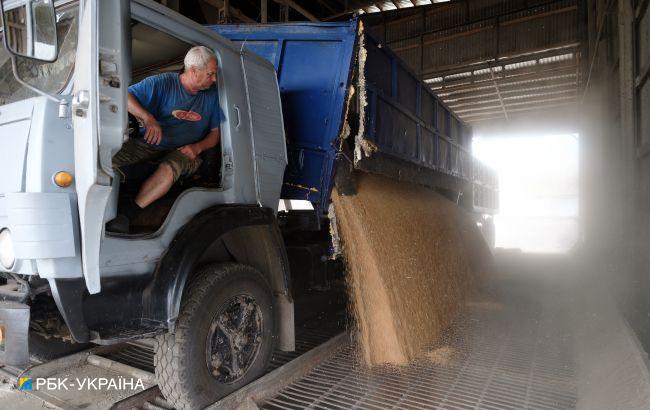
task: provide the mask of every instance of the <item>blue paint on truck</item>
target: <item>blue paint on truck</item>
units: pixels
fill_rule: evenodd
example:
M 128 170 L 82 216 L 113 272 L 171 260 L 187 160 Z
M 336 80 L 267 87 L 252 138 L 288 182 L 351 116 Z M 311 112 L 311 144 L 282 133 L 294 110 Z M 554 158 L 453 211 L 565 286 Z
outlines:
M 285 180 L 281 198 L 309 200 L 318 208 L 326 211 L 333 182 L 333 170 L 338 148 L 337 144 L 343 121 L 346 96 L 352 65 L 357 25 L 356 21 L 346 23 L 334 23 L 240 26 L 233 25 L 209 26 L 214 30 L 237 43 L 246 50 L 256 53 L 273 63 L 276 68 L 281 95 L 289 161 L 285 174 Z
M 327 210 L 334 181 L 335 162 L 341 153 L 339 140 L 345 119 L 348 93 L 357 75 L 362 75 L 367 105 L 358 104 L 350 110 L 363 111 L 363 137 L 377 149 L 372 158 L 354 165 L 357 169 L 379 173 L 435 188 L 449 189 L 466 195 L 467 209 L 490 213 L 497 208 L 497 183 L 495 175 L 471 156 L 471 128 L 459 119 L 401 59 L 365 31 L 363 37 L 363 46 L 366 52 L 363 73 L 359 73 L 359 21 L 353 20 L 348 22 L 271 24 L 265 25 L 216 25 L 208 27 L 239 45 L 241 50 L 258 54 L 274 64 L 279 82 L 287 142 L 288 158 L 281 198 L 310 200 L 320 215 Z M 414 175 L 422 172 L 419 178 L 404 177 L 409 172 Z

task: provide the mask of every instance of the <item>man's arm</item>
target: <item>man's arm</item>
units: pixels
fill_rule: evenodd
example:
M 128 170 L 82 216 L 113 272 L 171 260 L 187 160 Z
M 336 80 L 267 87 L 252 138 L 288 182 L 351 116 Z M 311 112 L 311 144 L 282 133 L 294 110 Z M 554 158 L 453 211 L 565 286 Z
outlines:
M 202 152 L 215 146 L 219 143 L 220 139 L 220 128 L 215 128 L 210 131 L 204 139 L 193 144 L 189 144 L 182 147 L 178 148 L 181 152 L 189 158 L 193 160 Z
M 145 130 L 144 139 L 150 144 L 158 145 L 162 139 L 162 129 L 153 115 L 147 111 L 131 93 L 127 93 L 128 99 L 127 106 L 128 112 L 132 114 L 143 121 L 145 126 Z

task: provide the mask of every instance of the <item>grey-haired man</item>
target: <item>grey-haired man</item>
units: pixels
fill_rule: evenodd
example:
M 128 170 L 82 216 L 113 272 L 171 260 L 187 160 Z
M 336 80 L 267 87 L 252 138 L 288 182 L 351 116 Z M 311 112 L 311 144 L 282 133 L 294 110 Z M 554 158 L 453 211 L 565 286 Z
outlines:
M 183 73 L 165 73 L 148 77 L 128 88 L 128 111 L 145 124 L 137 137 L 127 140 L 120 151 L 113 157 L 113 168 L 118 169 L 123 166 L 147 160 L 156 160 L 160 162 L 156 170 L 142 185 L 134 200 L 126 205 L 124 212 L 109 224 L 109 230 L 121 232 L 128 231 L 129 219 L 138 212 L 166 194 L 175 182 L 182 176 L 187 176 L 197 171 L 201 163 L 200 153 L 217 145 L 220 139 L 221 111 L 219 107 L 218 89 L 214 86 L 218 70 L 216 57 L 213 51 L 204 46 L 197 46 L 190 49 L 184 59 L 185 67 Z

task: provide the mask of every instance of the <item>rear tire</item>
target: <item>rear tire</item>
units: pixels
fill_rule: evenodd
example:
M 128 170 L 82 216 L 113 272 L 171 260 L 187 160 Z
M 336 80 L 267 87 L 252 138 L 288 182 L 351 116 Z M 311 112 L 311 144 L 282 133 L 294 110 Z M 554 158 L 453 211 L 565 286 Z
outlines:
M 272 293 L 269 284 L 257 270 L 245 265 L 231 263 L 210 265 L 200 270 L 191 280 L 184 292 L 174 334 L 168 333 L 157 338 L 155 360 L 155 371 L 161 392 L 176 409 L 195 409 L 204 407 L 240 388 L 259 377 L 265 370 L 271 358 L 275 343 L 275 326 L 272 307 Z

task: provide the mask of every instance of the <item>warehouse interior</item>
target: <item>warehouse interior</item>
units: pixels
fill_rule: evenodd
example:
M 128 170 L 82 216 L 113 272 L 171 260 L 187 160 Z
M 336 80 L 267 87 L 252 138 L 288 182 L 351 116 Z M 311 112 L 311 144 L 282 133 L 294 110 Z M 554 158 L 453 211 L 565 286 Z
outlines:
M 166 5 L 200 22 L 228 24 L 335 21 L 358 17 L 372 34 L 393 51 L 463 120 L 471 124 L 475 136 L 482 140 L 529 135 L 565 135 L 579 141 L 579 188 L 570 191 L 579 194 L 579 232 L 570 253 L 614 273 L 605 275 L 622 291 L 634 289 L 642 294 L 623 298 L 628 303 L 642 303 L 642 295 L 648 287 L 645 260 L 648 227 L 647 142 L 650 125 L 646 117 L 649 89 L 646 84 L 650 67 L 648 1 L 531 0 L 371 1 L 350 0 L 286 1 L 230 1 L 198 0 L 185 2 L 161 1 Z M 558 168 L 557 158 L 547 158 L 545 170 Z M 639 330 L 650 326 L 639 323 Z
M 642 243 L 640 228 L 644 206 L 643 175 L 644 135 L 647 127 L 642 117 L 646 101 L 644 88 L 648 64 L 645 60 L 647 34 L 644 19 L 647 2 L 585 1 L 459 1 L 325 1 L 165 1 L 161 2 L 200 22 L 210 24 L 239 24 L 336 21 L 358 16 L 371 34 L 394 52 L 464 121 L 472 125 L 474 137 L 485 143 L 495 138 L 515 138 L 519 136 L 572 136 L 569 140 L 579 140 L 579 187 L 570 187 L 571 195 L 579 195 L 578 210 L 568 212 L 579 219 L 573 252 L 594 253 L 610 262 L 630 259 L 625 252 L 644 252 L 629 243 Z M 558 169 L 558 158 L 548 159 L 546 170 Z
M 568 307 L 580 304 L 594 308 L 593 300 L 583 293 L 598 294 L 602 290 L 612 297 L 646 353 L 650 347 L 650 307 L 647 296 L 650 286 L 647 260 L 650 228 L 649 206 L 650 200 L 648 155 L 650 87 L 647 81 L 650 70 L 650 13 L 647 0 L 548 0 L 354 1 L 198 1 L 198 8 L 183 1 L 180 11 L 199 10 L 207 23 L 247 23 L 298 21 L 336 21 L 358 16 L 370 33 L 399 56 L 460 118 L 473 126 L 475 155 L 520 176 L 510 183 L 516 201 L 500 196 L 500 208 L 519 208 L 518 220 L 497 228 L 497 265 L 519 277 L 527 277 L 522 287 L 544 287 L 554 296 L 563 293 Z M 616 394 L 606 399 L 578 399 L 579 406 L 616 407 Z M 553 222 L 535 225 L 522 207 L 538 217 L 544 215 Z M 609 393 L 606 376 L 593 383 Z M 527 192 L 527 199 L 516 203 L 517 193 Z M 508 176 L 499 174 L 501 190 Z M 561 202 L 557 212 L 548 209 Z M 553 312 L 559 321 L 562 310 Z M 603 351 L 602 365 L 609 360 Z M 532 167 L 526 172 L 515 167 Z
M 650 404 L 650 263 L 650 0 L 155 0 L 201 24 L 256 24 L 336 22 L 359 18 L 367 32 L 398 56 L 461 120 L 472 126 L 474 156 L 499 173 L 499 213 L 495 217 L 494 265 L 482 296 L 470 304 L 458 327 L 445 335 L 426 362 L 405 370 L 383 369 L 377 374 L 359 367 L 353 351 L 346 348 L 317 368 L 315 373 L 282 391 L 264 404 L 264 408 L 570 408 L 648 408 Z M 293 281 L 303 288 L 296 296 L 322 308 L 315 317 L 297 310 L 296 319 L 315 340 L 332 336 L 350 320 L 341 316 L 340 308 L 347 303 L 336 285 L 327 287 L 317 278 L 300 276 L 301 267 L 292 263 Z M 278 366 L 290 358 L 278 357 Z
M 540 408 L 643 407 L 648 404 L 644 379 L 650 347 L 650 273 L 647 262 L 650 240 L 650 139 L 650 12 L 647 0 L 401 0 L 385 1 L 333 0 L 231 1 L 201 0 L 178 2 L 161 2 L 204 24 L 243 24 L 342 21 L 358 17 L 370 33 L 407 63 L 408 67 L 437 94 L 452 111 L 473 128 L 475 155 L 500 172 L 500 215 L 496 215 L 496 266 L 513 284 L 511 298 L 523 300 L 522 310 L 541 308 L 541 316 L 511 317 L 514 321 L 532 320 L 538 328 L 523 330 L 538 336 L 538 340 L 518 341 L 517 348 L 546 346 L 548 355 L 536 359 L 552 361 L 546 370 L 554 375 L 556 383 L 567 383 L 567 391 L 538 397 Z M 612 335 L 618 333 L 612 311 L 620 312 L 622 321 L 640 348 L 641 355 L 635 365 L 612 366 L 625 349 Z M 579 335 L 599 341 L 583 345 L 583 358 L 562 359 L 562 340 Z M 298 389 L 270 402 L 270 408 L 292 408 L 313 400 Z M 637 393 L 631 394 L 613 380 L 621 376 Z M 510 397 L 508 406 L 494 398 L 493 406 L 518 408 L 516 398 Z M 577 381 L 563 378 L 576 369 L 587 377 Z M 585 364 L 586 351 L 601 358 Z M 498 334 L 499 323 L 491 330 Z

